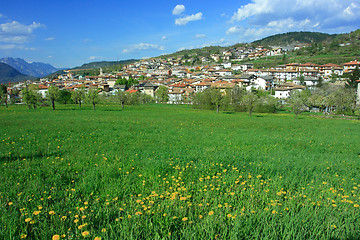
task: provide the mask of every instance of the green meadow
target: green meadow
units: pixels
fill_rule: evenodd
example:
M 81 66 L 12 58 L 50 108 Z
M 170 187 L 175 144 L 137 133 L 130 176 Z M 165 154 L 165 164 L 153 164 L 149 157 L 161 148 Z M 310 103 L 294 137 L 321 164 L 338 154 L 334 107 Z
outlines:
M 245 113 L 219 112 L 193 109 L 189 106 L 154 105 L 126 106 L 123 111 L 119 105 L 99 105 L 94 112 L 90 106 L 58 105 L 54 112 L 49 108 L 29 109 L 25 106 L 0 107 L 0 239 L 237 239 L 360 239 L 360 121 L 317 118 L 301 115 L 296 120 L 292 114 L 254 114 L 250 117 Z

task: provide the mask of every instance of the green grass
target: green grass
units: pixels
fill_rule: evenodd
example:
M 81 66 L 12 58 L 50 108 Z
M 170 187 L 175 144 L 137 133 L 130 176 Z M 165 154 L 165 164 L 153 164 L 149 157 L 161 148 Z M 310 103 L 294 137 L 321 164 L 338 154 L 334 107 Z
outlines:
M 351 56 L 348 54 L 324 54 L 311 56 L 307 55 L 297 55 L 294 53 L 290 53 L 286 55 L 286 59 L 285 63 L 283 60 L 283 56 L 278 56 L 264 57 L 254 60 L 248 61 L 246 62 L 250 62 L 254 64 L 254 68 L 268 68 L 275 67 L 278 65 L 289 63 L 305 63 L 310 62 L 316 64 L 322 65 L 324 64 L 331 63 L 340 65 L 347 62 L 352 61 L 357 58 L 355 57 L 357 56 Z
M 148 105 L 140 106 L 126 106 L 123 111 L 119 106 L 103 105 L 92 111 L 90 105 L 80 109 L 75 106 L 62 105 L 55 111 L 45 108 L 30 111 L 23 106 L 0 107 L 1 130 L 0 135 L 0 239 L 50 239 L 55 235 L 60 235 L 61 239 L 146 239 L 357 239 L 360 235 L 360 175 L 360 121 L 316 118 L 302 115 L 296 120 L 292 114 L 255 114 L 250 119 L 247 113 L 223 113 L 217 114 L 213 111 L 195 110 L 188 106 Z

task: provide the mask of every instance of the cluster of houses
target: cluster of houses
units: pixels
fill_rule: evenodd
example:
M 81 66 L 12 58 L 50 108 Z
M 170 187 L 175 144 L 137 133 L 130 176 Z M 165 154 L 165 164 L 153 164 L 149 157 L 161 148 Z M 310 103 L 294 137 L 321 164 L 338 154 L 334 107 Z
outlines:
M 356 67 L 360 67 L 360 62 L 355 60 L 341 65 L 331 64 L 320 65 L 311 63 L 300 64 L 296 63 L 292 63 L 278 66 L 274 68 L 264 69 L 254 69 L 253 63 L 234 64 L 230 61 L 211 65 L 202 65 L 187 67 L 183 65 L 176 59 L 163 59 L 155 58 L 142 60 L 124 66 L 122 70 L 114 73 L 104 73 L 101 68 L 99 76 L 88 76 L 77 74 L 78 70 L 67 70 L 62 74 L 53 79 L 42 79 L 38 82 L 32 83 L 38 85 L 39 91 L 45 96 L 47 89 L 51 84 L 57 86 L 61 89 L 65 89 L 72 91 L 82 87 L 89 88 L 97 88 L 102 94 L 115 94 L 116 91 L 128 91 L 129 93 L 142 92 L 154 97 L 156 91 L 159 86 L 163 86 L 168 87 L 169 103 L 180 103 L 185 101 L 192 94 L 203 91 L 208 88 L 217 88 L 224 92 L 226 89 L 233 88 L 237 86 L 248 90 L 255 89 L 268 91 L 272 89 L 277 99 L 287 99 L 293 90 L 301 90 L 307 88 L 314 88 L 318 83 L 320 78 L 328 82 L 334 75 L 340 78 L 345 73 L 353 71 Z M 129 78 L 138 79 L 139 83 L 128 88 L 124 85 L 117 85 L 116 83 L 119 78 L 131 79 Z M 265 49 L 259 48 L 254 50 L 254 53 L 261 54 L 279 54 L 275 52 L 272 53 Z M 249 57 L 249 49 L 239 48 L 235 53 L 246 53 Z M 11 87 L 21 88 L 24 87 L 25 83 L 20 83 Z M 213 55 L 211 57 L 216 59 L 217 56 Z M 222 56 L 227 56 L 225 51 Z

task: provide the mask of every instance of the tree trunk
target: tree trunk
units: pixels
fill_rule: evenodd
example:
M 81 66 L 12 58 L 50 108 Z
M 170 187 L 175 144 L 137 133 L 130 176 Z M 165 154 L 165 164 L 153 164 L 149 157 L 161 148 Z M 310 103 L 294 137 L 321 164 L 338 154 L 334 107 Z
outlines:
M 6 100 L 5 98 L 5 103 L 7 109 L 8 107 L 7 98 Z
M 219 111 L 220 105 L 217 105 L 217 113 L 219 113 Z
M 252 115 L 252 109 L 250 109 L 249 112 L 249 117 L 253 116 Z
M 124 101 L 122 101 L 121 104 L 121 108 L 124 109 Z
M 36 109 L 37 108 L 36 104 L 33 104 L 33 108 Z
M 79 100 L 78 102 L 79 104 L 80 109 L 81 107 L 81 100 Z
M 299 114 L 295 113 L 295 119 L 297 119 L 297 115 Z
M 95 110 L 95 103 L 93 101 L 93 110 Z
M 52 102 L 52 109 L 55 110 L 55 104 L 53 99 Z

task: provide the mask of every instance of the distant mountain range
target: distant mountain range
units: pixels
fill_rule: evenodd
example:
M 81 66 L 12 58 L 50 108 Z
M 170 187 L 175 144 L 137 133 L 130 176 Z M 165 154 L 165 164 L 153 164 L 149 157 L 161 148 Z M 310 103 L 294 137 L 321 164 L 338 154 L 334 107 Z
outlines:
M 10 82 L 17 82 L 21 81 L 30 80 L 34 78 L 35 77 L 27 76 L 21 73 L 14 68 L 4 63 L 0 62 L 0 84 L 6 84 Z
M 39 62 L 35 62 L 29 63 L 24 60 L 20 58 L 16 58 L 6 57 L 0 59 L 0 62 L 5 63 L 10 66 L 14 68 L 21 73 L 25 75 L 36 77 L 40 78 L 41 77 L 48 75 L 59 70 L 59 69 L 56 68 L 49 64 Z

